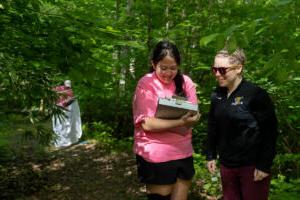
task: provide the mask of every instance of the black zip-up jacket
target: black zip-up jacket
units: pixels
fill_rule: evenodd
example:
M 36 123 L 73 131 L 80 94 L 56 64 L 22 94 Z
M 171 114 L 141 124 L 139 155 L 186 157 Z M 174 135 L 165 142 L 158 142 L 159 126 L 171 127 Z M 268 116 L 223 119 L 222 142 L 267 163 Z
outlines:
M 240 167 L 244 166 L 255 165 L 256 168 L 265 172 L 270 172 L 270 170 L 275 154 L 276 139 L 278 134 L 277 129 L 277 120 L 275 114 L 274 107 L 266 91 L 263 89 L 247 81 L 243 80 L 234 92 L 227 98 L 227 89 L 219 87 L 212 93 L 211 100 L 211 105 L 209 113 L 208 126 L 208 147 L 207 160 L 211 160 L 216 159 L 218 153 L 222 165 L 229 167 Z

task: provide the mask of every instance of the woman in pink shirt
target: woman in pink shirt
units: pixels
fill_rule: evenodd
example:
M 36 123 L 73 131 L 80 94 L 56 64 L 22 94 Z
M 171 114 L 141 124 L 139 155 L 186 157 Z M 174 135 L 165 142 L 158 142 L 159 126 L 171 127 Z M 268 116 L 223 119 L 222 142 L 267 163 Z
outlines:
M 147 196 L 149 200 L 167 199 L 178 200 L 183 200 L 187 199 L 189 189 L 194 172 L 193 162 L 192 131 L 191 127 L 200 119 L 200 113 L 194 114 L 190 112 L 178 119 L 161 119 L 154 117 L 157 107 L 158 98 L 163 98 L 175 96 L 180 96 L 197 105 L 197 99 L 195 85 L 189 77 L 181 74 L 178 68 L 180 64 L 180 55 L 178 49 L 174 44 L 167 41 L 160 41 L 155 48 L 151 60 L 151 72 L 143 76 L 139 81 L 137 85 L 133 101 L 134 133 L 134 151 L 137 157 L 138 175 L 141 182 L 146 184 L 147 192 Z

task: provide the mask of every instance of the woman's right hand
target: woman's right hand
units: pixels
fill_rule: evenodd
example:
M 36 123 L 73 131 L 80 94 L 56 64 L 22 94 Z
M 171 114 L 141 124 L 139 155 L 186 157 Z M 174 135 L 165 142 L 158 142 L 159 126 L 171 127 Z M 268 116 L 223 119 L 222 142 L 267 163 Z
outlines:
M 214 174 L 216 171 L 216 161 L 215 160 L 211 160 L 207 162 L 207 166 L 208 170 L 211 174 Z

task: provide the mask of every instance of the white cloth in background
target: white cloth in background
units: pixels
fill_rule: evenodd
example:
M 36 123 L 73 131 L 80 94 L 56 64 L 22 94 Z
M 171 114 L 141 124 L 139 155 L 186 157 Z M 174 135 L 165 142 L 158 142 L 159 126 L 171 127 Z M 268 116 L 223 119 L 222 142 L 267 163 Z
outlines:
M 57 138 L 54 145 L 57 147 L 65 147 L 75 143 L 79 140 L 82 135 L 81 121 L 79 105 L 77 100 L 74 100 L 71 104 L 65 107 L 68 110 L 63 110 L 64 115 L 54 115 L 52 119 L 53 125 L 53 130 L 57 136 Z

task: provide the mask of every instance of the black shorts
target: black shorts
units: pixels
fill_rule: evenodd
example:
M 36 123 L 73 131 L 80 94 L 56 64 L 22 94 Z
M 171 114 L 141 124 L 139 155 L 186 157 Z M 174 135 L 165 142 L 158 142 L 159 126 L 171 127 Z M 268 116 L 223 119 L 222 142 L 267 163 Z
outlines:
M 138 177 L 141 183 L 150 184 L 163 185 L 170 184 L 174 184 L 177 180 L 177 178 L 185 180 L 191 180 L 195 173 L 195 171 L 193 163 L 193 158 L 192 156 L 187 158 L 158 163 L 152 163 L 145 160 L 140 156 L 136 155 L 138 175 Z

